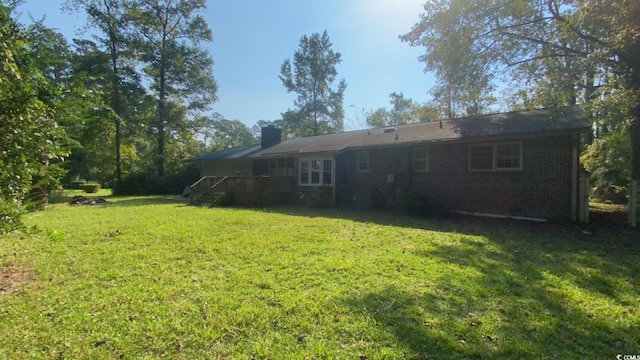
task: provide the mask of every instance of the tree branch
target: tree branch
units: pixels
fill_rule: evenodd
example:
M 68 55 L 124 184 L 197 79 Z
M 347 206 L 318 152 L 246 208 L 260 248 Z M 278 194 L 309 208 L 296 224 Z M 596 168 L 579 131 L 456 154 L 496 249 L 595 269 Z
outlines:
M 606 42 L 591 35 L 586 34 L 581 31 L 569 23 L 565 17 L 560 14 L 559 10 L 559 6 L 554 0 L 549 0 L 547 4 L 550 12 L 553 15 L 552 19 L 564 24 L 568 26 L 569 29 L 579 37 L 585 40 L 593 42 L 606 47 L 611 46 Z

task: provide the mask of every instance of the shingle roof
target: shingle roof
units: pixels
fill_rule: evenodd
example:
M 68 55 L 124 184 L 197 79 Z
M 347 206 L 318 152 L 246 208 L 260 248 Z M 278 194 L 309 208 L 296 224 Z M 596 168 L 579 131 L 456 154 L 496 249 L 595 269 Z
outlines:
M 210 160 L 230 159 L 239 158 L 246 158 L 250 156 L 255 154 L 261 150 L 260 144 L 255 145 L 251 145 L 240 147 L 233 148 L 229 148 L 222 150 L 205 154 L 189 159 L 185 160 L 185 162 L 198 162 Z
M 376 147 L 447 141 L 463 141 L 469 139 L 480 139 L 505 138 L 521 136 L 544 136 L 548 134 L 562 132 L 578 133 L 588 131 L 590 124 L 580 109 L 576 107 L 568 107 L 551 110 L 531 110 L 478 116 L 397 126 L 392 128 L 384 128 L 298 138 L 290 139 L 266 149 L 262 149 L 256 144 L 257 149 L 247 153 L 243 156 L 229 156 L 221 152 L 228 152 L 234 149 L 229 149 L 216 153 L 201 156 L 191 160 L 196 161 L 215 159 L 245 157 L 278 156 L 319 153 L 333 153 L 356 148 L 369 148 Z
M 337 152 L 352 148 L 364 148 L 426 142 L 453 141 L 474 138 L 508 137 L 530 135 L 542 135 L 554 132 L 582 132 L 590 129 L 590 124 L 578 107 L 571 107 L 554 110 L 533 110 L 468 117 L 442 121 L 442 128 L 439 121 L 411 124 L 387 128 L 355 131 L 342 133 L 290 139 L 274 146 L 261 151 L 255 156 L 265 156 L 281 154 L 292 154 Z

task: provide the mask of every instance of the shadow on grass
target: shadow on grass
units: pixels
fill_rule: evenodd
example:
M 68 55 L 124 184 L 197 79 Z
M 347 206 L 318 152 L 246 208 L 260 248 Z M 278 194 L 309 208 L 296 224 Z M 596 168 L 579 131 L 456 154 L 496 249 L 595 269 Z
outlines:
M 181 207 L 188 205 L 188 199 L 183 198 L 180 196 L 175 195 L 139 196 L 141 197 L 123 196 L 84 196 L 89 199 L 103 199 L 107 201 L 106 203 L 86 204 L 82 205 L 70 204 L 71 198 L 66 201 L 62 201 L 50 204 L 67 204 L 71 206 L 88 206 L 92 207 L 96 206 L 109 207 L 114 206 L 131 207 L 135 206 L 137 207 L 153 205 L 170 204 L 174 204 Z
M 121 197 L 115 196 L 106 198 L 110 203 L 116 206 L 145 206 L 150 205 L 173 204 L 180 206 L 188 206 L 188 198 L 184 198 L 178 195 L 156 195 L 154 196 L 132 197 L 129 196 L 125 197 Z
M 395 343 L 407 350 L 408 358 L 508 358 L 613 358 L 620 353 L 635 353 L 640 347 L 640 342 L 636 335 L 640 329 L 640 312 L 634 309 L 640 307 L 640 237 L 636 229 L 567 223 L 560 224 L 477 218 L 465 216 L 415 217 L 379 211 L 353 211 L 338 209 L 313 209 L 293 207 L 277 207 L 263 210 L 293 216 L 332 218 L 451 234 L 442 242 L 429 242 L 412 253 L 441 271 L 425 273 L 422 280 L 430 285 L 414 290 L 390 286 L 381 291 L 359 293 L 343 299 L 353 313 L 371 317 L 379 327 L 395 337 Z
M 356 313 L 367 313 L 408 351 L 411 358 L 613 358 L 620 353 L 635 353 L 640 346 L 637 336 L 639 315 L 636 311 L 640 297 L 640 270 L 638 246 L 624 241 L 606 243 L 546 232 L 550 225 L 527 231 L 475 229 L 474 233 L 483 233 L 482 237 L 460 235 L 450 244 L 432 244 L 413 253 L 425 262 L 437 264 L 443 271 L 436 273 L 425 273 L 423 281 L 432 285 L 415 291 L 392 287 L 380 291 L 361 294 L 343 300 Z
M 533 236 L 538 235 L 570 236 L 578 238 L 609 243 L 616 243 L 635 244 L 640 237 L 640 228 L 636 229 L 623 226 L 612 226 L 600 215 L 594 224 L 586 224 L 566 222 L 562 223 L 542 223 L 519 220 L 485 218 L 449 213 L 438 214 L 431 216 L 413 216 L 402 213 L 380 210 L 354 210 L 334 208 L 328 208 L 316 209 L 298 206 L 277 206 L 255 210 L 283 214 L 287 215 L 313 218 L 318 217 L 325 218 L 346 219 L 357 222 L 443 232 L 451 232 L 484 236 L 500 232 L 517 236 L 522 232 Z

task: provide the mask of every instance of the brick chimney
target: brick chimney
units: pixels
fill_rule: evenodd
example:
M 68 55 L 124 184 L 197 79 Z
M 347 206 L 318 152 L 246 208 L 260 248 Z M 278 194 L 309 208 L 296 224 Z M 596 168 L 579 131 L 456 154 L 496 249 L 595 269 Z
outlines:
M 271 147 L 280 143 L 281 141 L 281 129 L 277 128 L 273 125 L 269 125 L 268 127 L 261 127 L 261 148 L 265 149 Z

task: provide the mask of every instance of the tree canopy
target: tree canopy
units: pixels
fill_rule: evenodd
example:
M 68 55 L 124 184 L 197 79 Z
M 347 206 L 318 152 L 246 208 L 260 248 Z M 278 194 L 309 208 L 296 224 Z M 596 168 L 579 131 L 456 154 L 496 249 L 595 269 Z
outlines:
M 157 103 L 156 108 L 157 112 L 153 127 L 157 137 L 156 163 L 158 176 L 164 176 L 165 158 L 165 149 L 168 132 L 184 130 L 186 112 L 196 113 L 208 109 L 211 104 L 217 100 L 216 94 L 217 86 L 212 73 L 213 60 L 209 54 L 198 46 L 201 42 L 212 40 L 212 33 L 205 20 L 198 12 L 206 8 L 206 0 L 139 0 L 133 14 L 132 27 L 139 36 L 136 43 L 140 50 L 145 64 L 144 71 L 151 82 L 151 88 Z
M 401 36 L 402 40 L 425 49 L 425 53 L 421 58 L 428 70 L 435 70 L 441 85 L 438 91 L 445 93 L 445 98 L 472 99 L 480 111 L 486 102 L 482 97 L 490 93 L 496 83 L 503 83 L 504 97 L 510 99 L 509 106 L 522 108 L 549 107 L 578 104 L 594 119 L 595 140 L 586 153 L 605 150 L 617 159 L 631 159 L 625 170 L 635 179 L 640 179 L 640 24 L 640 2 L 633 0 L 587 1 L 559 0 L 429 0 L 424 5 L 424 12 L 409 33 Z M 585 165 L 592 171 L 606 163 L 586 161 Z M 449 87 L 462 91 L 462 94 L 452 94 Z M 620 134 L 628 134 L 625 141 Z M 619 141 L 631 144 L 626 146 Z
M 405 98 L 402 92 L 394 92 L 389 95 L 391 108 L 387 109 L 383 107 L 379 108 L 374 111 L 369 111 L 364 113 L 367 126 L 376 128 L 401 125 L 419 122 L 433 121 L 441 118 L 441 114 L 439 110 L 431 104 L 419 104 L 411 99 Z
M 36 60 L 34 47 L 28 46 L 26 32 L 11 17 L 11 8 L 0 4 L 0 227 L 0 232 L 7 231 L 17 224 L 19 212 L 15 210 L 19 204 L 27 200 L 26 195 L 36 189 L 45 189 L 51 178 L 49 174 L 52 170 L 50 165 L 64 158 L 69 153 L 69 142 L 63 130 L 56 121 L 55 113 L 59 97 L 57 89 L 46 79 L 45 72 L 49 68 L 41 69 Z
M 290 60 L 286 58 L 281 67 L 280 78 L 287 91 L 296 93 L 297 97 L 294 103 L 296 110 L 283 114 L 283 121 L 287 122 L 298 136 L 323 134 L 342 131 L 344 127 L 343 95 L 346 88 L 346 83 L 344 79 L 340 80 L 335 88 L 332 87 L 337 75 L 336 67 L 341 61 L 341 53 L 333 51 L 330 39 L 326 31 L 321 34 L 315 32 L 310 36 L 304 35 L 299 41 L 299 49 L 295 51 L 293 61 L 293 68 Z
M 199 44 L 212 38 L 211 31 L 199 13 L 205 8 L 205 0 L 67 0 L 63 9 L 74 12 L 87 12 L 88 28 L 93 29 L 90 37 L 73 39 L 71 46 L 63 35 L 45 26 L 40 19 L 27 26 L 15 22 L 13 11 L 20 1 L 1 1 L 0 12 L 0 226 L 15 224 L 24 205 L 34 199 L 45 203 L 47 193 L 61 182 L 67 185 L 78 179 L 94 180 L 117 189 L 121 180 L 149 179 L 149 173 L 195 176 L 181 161 L 204 151 L 204 146 L 198 137 L 204 124 L 198 120 L 216 99 L 216 84 L 212 74 L 213 59 Z M 137 191 L 156 192 L 143 182 L 130 183 L 122 188 Z M 173 191 L 180 191 L 189 178 L 183 178 Z M 158 181 L 150 183 L 162 185 L 168 182 Z M 252 138 L 245 125 L 245 134 Z

